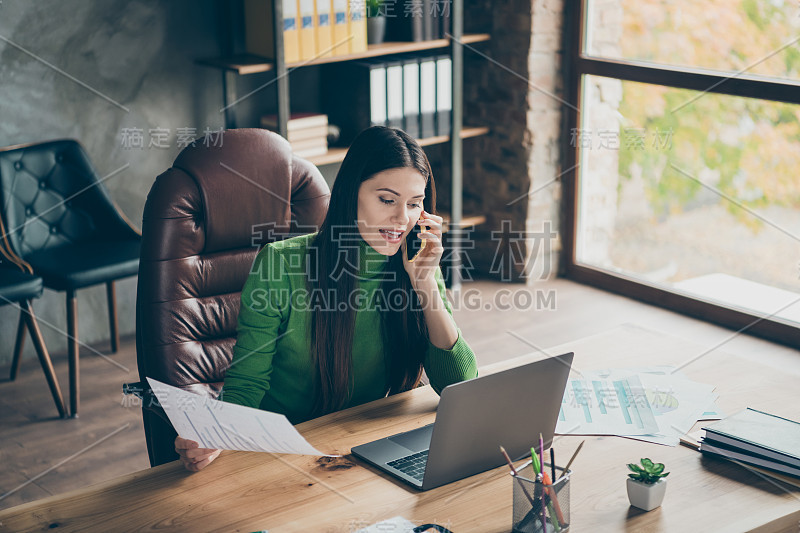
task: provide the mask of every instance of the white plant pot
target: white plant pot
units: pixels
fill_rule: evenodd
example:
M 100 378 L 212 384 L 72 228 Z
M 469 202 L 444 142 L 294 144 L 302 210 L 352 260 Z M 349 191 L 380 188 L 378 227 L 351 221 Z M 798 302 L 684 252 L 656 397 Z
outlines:
M 657 482 L 653 484 L 647 484 L 627 478 L 627 491 L 629 499 L 631 505 L 645 511 L 649 511 L 658 507 L 662 504 L 665 494 L 667 484 L 665 479 L 661 479 Z

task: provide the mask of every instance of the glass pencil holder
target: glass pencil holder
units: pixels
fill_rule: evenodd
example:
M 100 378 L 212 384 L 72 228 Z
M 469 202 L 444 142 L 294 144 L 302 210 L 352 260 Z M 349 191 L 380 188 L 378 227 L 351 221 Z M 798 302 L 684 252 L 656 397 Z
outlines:
M 529 462 L 517 469 L 517 475 L 511 474 L 513 489 L 513 512 L 512 533 L 539 533 L 552 532 L 559 533 L 569 531 L 570 515 L 570 480 L 571 470 L 565 472 L 562 468 L 556 467 L 557 480 L 549 480 L 554 481 L 552 485 L 544 485 L 537 477 L 532 466 Z M 545 471 L 551 476 L 550 464 L 545 464 Z

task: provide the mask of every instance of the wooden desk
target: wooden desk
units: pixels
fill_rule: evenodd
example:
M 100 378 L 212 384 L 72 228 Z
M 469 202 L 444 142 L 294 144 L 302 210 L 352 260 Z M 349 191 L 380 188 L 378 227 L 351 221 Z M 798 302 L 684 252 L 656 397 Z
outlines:
M 509 532 L 511 525 L 511 481 L 505 466 L 428 492 L 417 492 L 348 457 L 335 460 L 241 452 L 225 452 L 213 465 L 193 475 L 174 462 L 90 487 L 0 511 L 0 531 L 109 531 L 170 529 L 192 531 L 254 531 L 349 532 L 397 514 L 416 522 L 437 522 L 457 532 Z M 587 444 L 574 464 L 571 491 L 572 531 L 797 531 L 800 518 L 800 490 L 779 483 L 768 481 L 736 465 L 702 458 L 700 454 L 682 446 L 671 448 L 618 437 L 587 437 Z M 685 367 L 684 372 L 695 380 L 716 384 L 721 406 L 728 414 L 748 405 L 798 419 L 800 415 L 800 372 L 784 367 L 772 368 L 767 361 L 756 363 L 715 350 Z M 429 386 L 301 424 L 298 429 L 320 450 L 348 454 L 352 446 L 432 422 L 438 398 Z M 575 367 L 580 370 L 661 364 L 679 365 L 711 348 L 636 327 L 628 326 L 548 350 L 552 354 L 575 350 Z M 646 514 L 629 507 L 625 491 L 626 463 L 646 457 L 665 463 L 672 473 L 663 507 Z M 584 436 L 557 437 L 556 445 L 561 461 L 565 461 Z M 485 374 L 543 357 L 539 355 L 524 356 L 483 370 Z

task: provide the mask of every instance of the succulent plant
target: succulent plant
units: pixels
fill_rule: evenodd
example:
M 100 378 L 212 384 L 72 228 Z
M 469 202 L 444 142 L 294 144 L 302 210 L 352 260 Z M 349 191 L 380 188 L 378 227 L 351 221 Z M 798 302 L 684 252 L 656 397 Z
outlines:
M 657 482 L 661 479 L 669 475 L 669 472 L 664 473 L 665 464 L 661 463 L 654 463 L 648 458 L 642 458 L 640 465 L 632 463 L 627 465 L 628 467 L 633 473 L 627 475 L 632 479 L 647 484 L 653 484 Z

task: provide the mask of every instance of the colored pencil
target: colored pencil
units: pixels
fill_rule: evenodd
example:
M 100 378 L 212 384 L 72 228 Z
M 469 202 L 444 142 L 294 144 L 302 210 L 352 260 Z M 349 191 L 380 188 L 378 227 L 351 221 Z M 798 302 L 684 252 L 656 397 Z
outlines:
M 524 483 L 521 478 L 518 477 L 518 474 L 509 456 L 503 446 L 500 446 L 500 450 L 508 464 L 510 468 L 513 475 L 519 484 L 525 495 L 533 507 L 535 505 L 533 499 L 530 495 L 525 487 Z
M 544 472 L 544 457 L 543 440 L 542 433 L 540 433 L 539 438 L 539 458 L 542 471 L 543 474 Z
M 539 457 L 541 468 L 541 472 L 544 476 L 544 464 L 543 441 L 542 435 L 540 432 L 539 441 Z M 543 507 L 542 516 L 543 517 L 544 533 L 548 532 L 547 531 L 546 524 L 546 517 L 545 510 Z M 542 501 L 544 505 L 546 491 L 543 483 Z M 551 520 L 552 518 L 552 511 L 551 513 Z
M 555 506 L 555 513 L 557 517 L 557 521 L 561 524 L 566 524 L 564 516 L 557 497 L 556 491 L 551 480 L 545 471 L 543 473 L 543 486 L 547 491 L 550 497 L 551 501 Z M 550 506 L 551 519 L 553 516 L 553 512 L 552 505 Z
M 586 441 L 584 439 L 579 445 L 568 462 L 564 469 L 564 474 L 563 472 L 562 477 L 568 472 L 570 467 L 576 458 Z
M 560 505 L 558 501 L 555 489 L 551 480 L 547 473 L 544 471 L 544 467 L 540 463 L 535 448 L 531 448 L 532 461 L 535 473 L 542 475 L 541 480 L 543 487 L 543 497 L 546 492 L 550 497 L 551 502 L 547 506 L 550 512 L 555 527 L 558 532 L 560 529 L 559 525 L 566 524 Z M 557 520 L 559 524 L 555 524 Z

